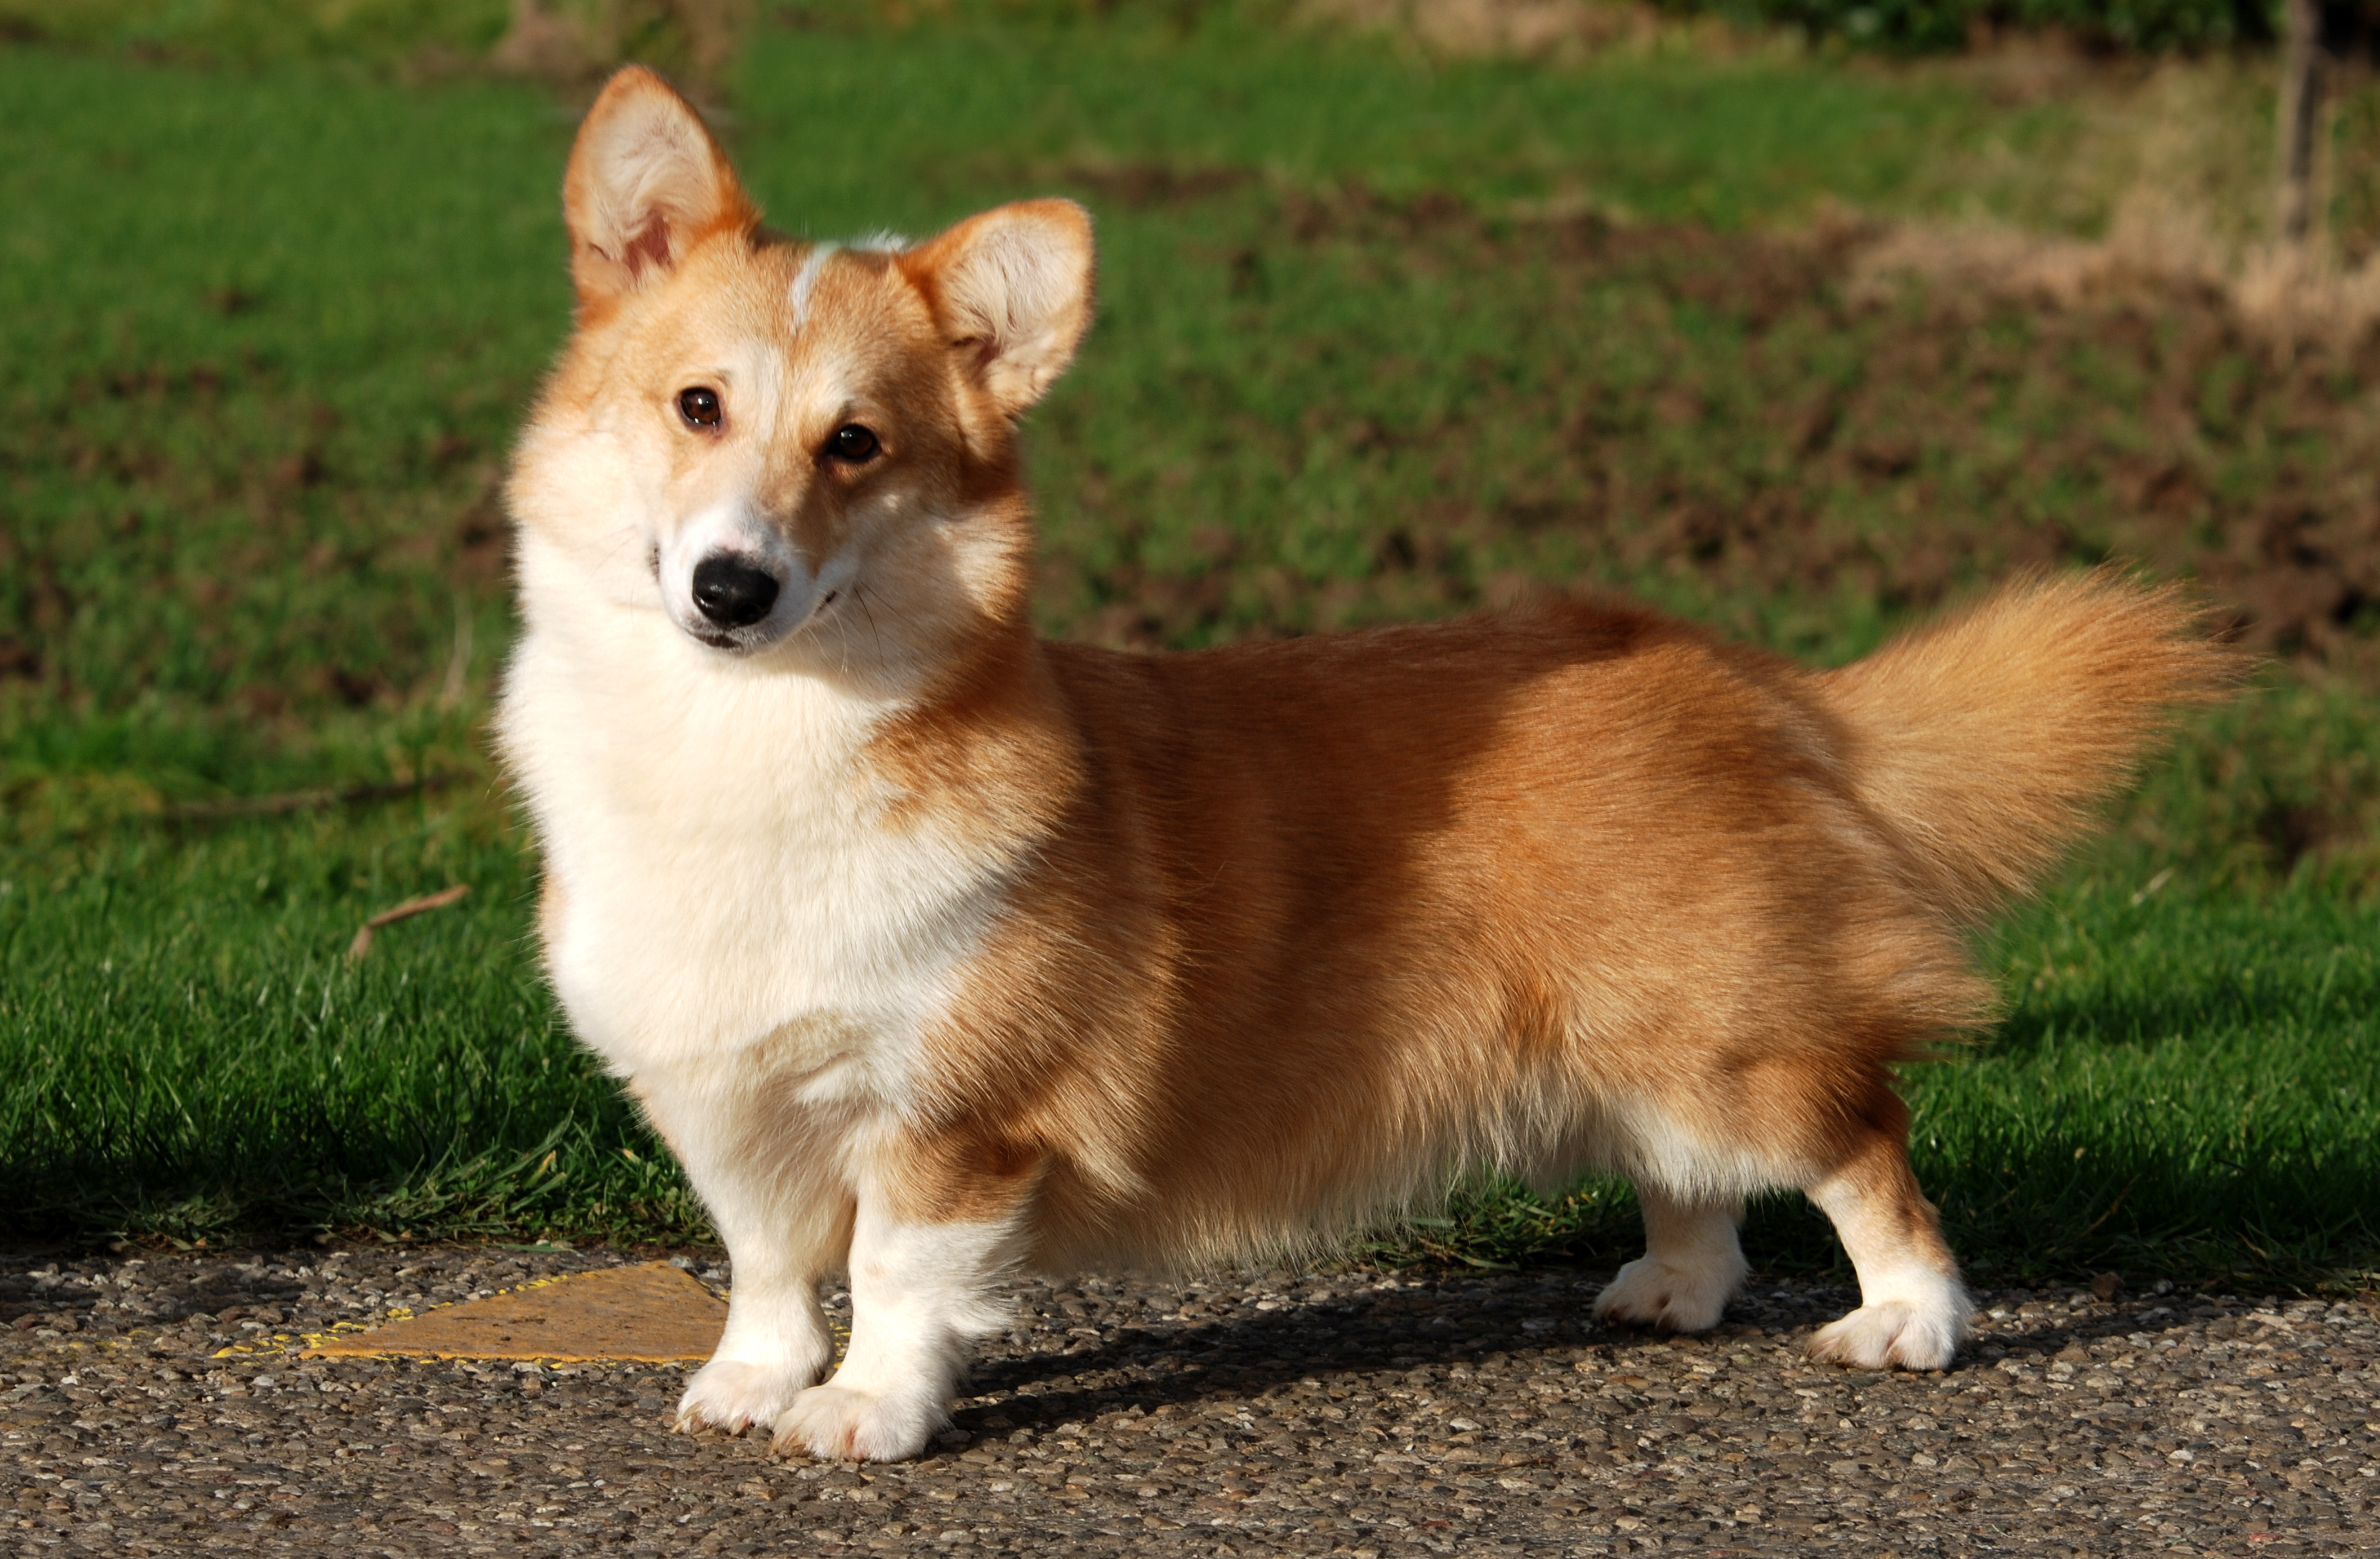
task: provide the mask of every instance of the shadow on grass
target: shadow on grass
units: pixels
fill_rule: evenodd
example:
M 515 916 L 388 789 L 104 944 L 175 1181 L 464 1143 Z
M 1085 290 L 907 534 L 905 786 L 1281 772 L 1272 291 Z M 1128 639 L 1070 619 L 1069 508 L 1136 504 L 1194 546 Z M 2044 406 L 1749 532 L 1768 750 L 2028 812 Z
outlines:
M 406 1237 L 427 1241 L 560 1237 L 621 1243 L 697 1244 L 716 1237 L 675 1164 L 623 1108 L 601 1119 L 566 1118 L 528 1147 L 438 1148 L 416 1134 L 300 1142 L 298 1151 L 242 1164 L 226 1157 L 203 1166 L 133 1162 L 115 1152 L 84 1162 L 55 1160 L 17 1194 L 0 1223 L 0 1238 L 77 1247 L 146 1238 L 187 1248 L 198 1244 L 264 1244 L 323 1234 L 367 1239 Z
M 2186 1151 L 2076 1144 L 2054 1127 L 2038 1141 L 1971 1144 L 1956 1163 L 1919 1162 L 1920 1175 L 1973 1283 L 2082 1284 L 2110 1271 L 2135 1287 L 2157 1279 L 2232 1288 L 2310 1290 L 2368 1285 L 2380 1260 L 2380 1177 L 2368 1166 L 2299 1159 L 2252 1164 L 2208 1161 Z M 250 1176 L 140 1175 L 121 1162 L 56 1165 L 18 1195 L 0 1232 L 12 1241 L 86 1247 L 130 1238 L 177 1245 L 268 1242 L 324 1233 L 438 1240 L 546 1237 L 679 1245 L 712 1239 L 708 1222 L 674 1163 L 652 1151 L 605 1145 L 587 1124 L 568 1121 L 526 1150 L 494 1150 L 367 1178 L 290 1162 Z M 1491 1273 L 1572 1267 L 1609 1269 L 1643 1252 L 1639 1211 L 1625 1181 L 1599 1178 L 1548 1201 L 1509 1181 L 1463 1190 L 1446 1209 L 1348 1242 L 1348 1254 L 1393 1268 Z M 1742 1236 L 1747 1256 L 1763 1271 L 1847 1284 L 1853 1277 L 1829 1224 L 1802 1196 L 1788 1191 L 1758 1199 L 1748 1209 Z
M 2134 1287 L 2163 1278 L 2185 1285 L 2301 1291 L 2369 1287 L 2380 1261 L 2380 1175 L 2369 1163 L 2332 1164 L 2301 1159 L 2252 1165 L 2205 1160 L 2183 1149 L 2112 1151 L 2054 1132 L 2041 1142 L 1979 1146 L 1951 1164 L 1920 1148 L 1917 1168 L 1971 1282 L 1983 1285 L 2082 1284 L 2111 1271 Z M 1445 1217 L 1414 1219 L 1354 1248 L 1385 1266 L 1494 1271 L 1562 1265 L 1613 1267 L 1644 1252 L 1639 1213 L 1626 1182 L 1601 1178 L 1550 1202 L 1509 1181 L 1460 1194 Z M 1780 1192 L 1756 1199 L 1747 1210 L 1742 1244 L 1756 1269 L 1850 1284 L 1852 1273 L 1828 1220 L 1798 1192 Z

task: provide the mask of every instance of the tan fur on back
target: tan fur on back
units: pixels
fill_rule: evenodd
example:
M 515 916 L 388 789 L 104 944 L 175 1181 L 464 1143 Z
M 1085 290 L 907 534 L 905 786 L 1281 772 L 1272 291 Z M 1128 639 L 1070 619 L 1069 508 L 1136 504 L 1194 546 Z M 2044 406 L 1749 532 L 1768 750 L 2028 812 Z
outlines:
M 1889 1089 L 1885 1066 L 1986 1017 L 1992 999 L 1964 950 L 1963 924 L 2020 886 L 2077 830 L 2173 696 L 2208 665 L 2176 600 L 2105 578 L 2026 587 L 1846 672 L 1817 676 L 1633 609 L 1562 604 L 1462 622 L 1157 658 L 1045 645 L 1056 704 L 1017 712 L 1069 731 L 1077 745 L 1038 865 L 935 1046 L 948 1081 L 922 1131 L 992 1159 L 1045 1165 L 1038 1248 L 1055 1266 L 1117 1259 L 1202 1261 L 1265 1247 L 1446 1186 L 1464 1163 L 1491 1163 L 1549 1181 L 1596 1163 L 1724 1196 L 1825 1170 Z M 1653 1123 L 1698 1145 L 1688 1162 L 1668 1163 Z

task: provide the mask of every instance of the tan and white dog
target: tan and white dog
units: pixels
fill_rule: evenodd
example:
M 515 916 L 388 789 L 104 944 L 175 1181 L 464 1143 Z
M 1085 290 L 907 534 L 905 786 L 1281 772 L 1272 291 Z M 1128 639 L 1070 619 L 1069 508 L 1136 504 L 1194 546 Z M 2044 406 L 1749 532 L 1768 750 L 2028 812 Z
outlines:
M 1691 1330 L 1712 1326 L 1745 1272 L 1735 1224 L 1748 1193 L 1799 1187 L 1830 1215 L 1857 1270 L 1863 1305 L 1816 1334 L 1816 1353 L 1864 1367 L 1947 1365 L 1970 1306 L 1910 1165 L 1889 1065 L 1989 1014 L 1966 934 L 2041 872 L 2214 662 L 2176 597 L 2107 575 L 2023 583 L 1843 671 L 1811 672 L 1634 609 L 1561 604 L 1461 621 L 1161 657 L 1037 640 L 1026 601 L 1033 541 L 1014 425 L 1067 364 L 1091 314 L 1092 239 L 1086 213 L 1061 200 L 1002 206 L 921 244 L 810 245 L 771 238 L 700 119 L 655 76 L 631 68 L 612 80 L 577 138 L 565 189 L 578 325 L 521 439 L 511 482 L 525 630 L 505 686 L 500 739 L 544 846 L 543 936 L 552 981 L 578 1032 L 626 1082 L 715 1216 L 735 1273 L 725 1337 L 680 1404 L 682 1424 L 766 1427 L 825 1458 L 911 1456 L 943 1424 L 967 1339 L 995 1324 L 994 1283 L 1009 1268 L 1202 1262 L 1290 1246 L 1441 1192 L 1465 1165 L 1494 1164 L 1553 1184 L 1598 1164 L 1636 1182 L 1648 1241 L 1596 1303 L 1612 1320 Z M 818 1285 L 840 1269 L 853 1286 L 853 1335 L 837 1370 Z

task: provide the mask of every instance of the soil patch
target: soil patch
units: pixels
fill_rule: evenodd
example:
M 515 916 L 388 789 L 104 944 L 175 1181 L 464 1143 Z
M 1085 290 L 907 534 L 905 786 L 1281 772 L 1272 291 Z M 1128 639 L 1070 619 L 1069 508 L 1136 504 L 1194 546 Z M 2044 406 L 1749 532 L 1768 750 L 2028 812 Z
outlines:
M 1281 193 L 1241 243 L 1214 257 L 1250 297 L 1248 328 L 1280 340 L 1279 362 L 1327 347 L 1262 294 L 1287 268 L 1350 274 L 1387 292 L 1460 278 L 1488 327 L 1501 307 L 1525 316 L 1506 353 L 1414 362 L 1377 341 L 1382 381 L 1429 375 L 1442 387 L 1411 405 L 1314 404 L 1287 427 L 1235 418 L 1234 438 L 1257 443 L 1292 475 L 1330 465 L 1357 491 L 1370 545 L 1360 568 L 1298 563 L 1293 531 L 1311 516 L 1219 524 L 1160 548 L 1135 548 L 1131 495 L 1100 486 L 1058 496 L 1110 515 L 1127 535 L 1095 561 L 1052 547 L 1055 595 L 1090 597 L 1089 632 L 1148 647 L 1465 608 L 1538 582 L 1596 581 L 1736 603 L 1864 598 L 1891 612 L 1934 606 L 1961 586 L 2021 567 L 2128 559 L 2201 579 L 2253 647 L 2357 661 L 2380 600 L 2380 429 L 2374 418 L 2380 341 L 2360 313 L 2320 344 L 2277 342 L 2249 304 L 2183 266 L 2101 267 L 2088 284 L 2055 294 L 2022 266 L 1993 286 L 1978 250 L 1960 265 L 1917 266 L 1907 236 L 1849 221 L 1786 236 L 1619 225 L 1593 214 L 1497 213 L 1439 192 L 1395 199 L 1356 187 L 1322 195 Z

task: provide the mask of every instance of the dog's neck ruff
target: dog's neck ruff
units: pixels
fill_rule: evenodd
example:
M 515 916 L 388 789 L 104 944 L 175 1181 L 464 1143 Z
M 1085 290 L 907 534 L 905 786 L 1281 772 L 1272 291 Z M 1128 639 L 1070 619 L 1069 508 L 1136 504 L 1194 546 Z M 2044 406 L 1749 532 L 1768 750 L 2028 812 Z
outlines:
M 526 538 L 522 568 L 528 623 L 511 666 L 500 733 L 545 847 L 552 894 L 545 931 L 553 981 L 577 1031 L 620 1073 L 692 1077 L 766 1045 L 771 1072 L 821 1077 L 818 1088 L 889 1102 L 902 1091 L 915 1036 L 947 1006 L 963 968 L 998 913 L 1013 864 L 996 845 L 966 839 L 902 810 L 903 792 L 870 765 L 869 743 L 905 704 L 849 694 L 820 677 L 733 662 L 687 639 L 659 612 L 628 607 L 567 587 L 565 570 L 541 569 Z

